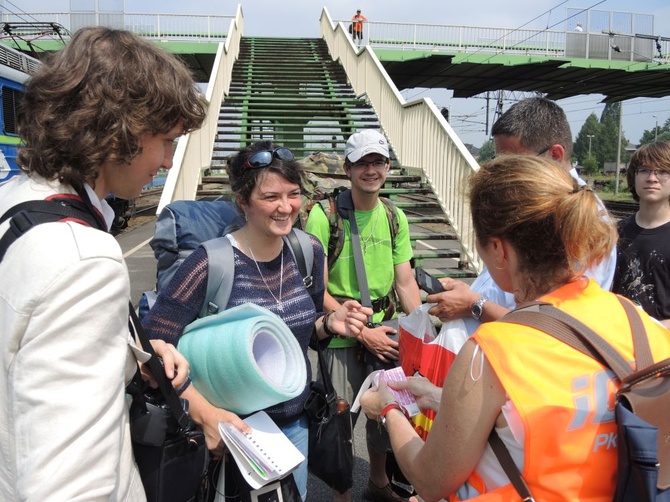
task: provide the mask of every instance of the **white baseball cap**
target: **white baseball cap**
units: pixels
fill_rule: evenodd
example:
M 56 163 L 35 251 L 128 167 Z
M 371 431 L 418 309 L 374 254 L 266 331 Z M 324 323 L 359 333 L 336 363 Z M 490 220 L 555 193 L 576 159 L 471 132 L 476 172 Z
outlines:
M 356 162 L 363 157 L 371 153 L 377 153 L 382 155 L 387 158 L 390 158 L 387 139 L 378 131 L 373 129 L 366 129 L 351 135 L 346 143 L 345 152 L 345 156 L 351 163 Z

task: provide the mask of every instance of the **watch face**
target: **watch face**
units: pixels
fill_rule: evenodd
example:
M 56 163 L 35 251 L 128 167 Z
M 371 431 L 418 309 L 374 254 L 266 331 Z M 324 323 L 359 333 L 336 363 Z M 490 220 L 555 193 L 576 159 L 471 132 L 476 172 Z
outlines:
M 481 316 L 482 312 L 482 307 L 479 303 L 475 303 L 472 307 L 472 315 L 476 318 L 478 319 Z

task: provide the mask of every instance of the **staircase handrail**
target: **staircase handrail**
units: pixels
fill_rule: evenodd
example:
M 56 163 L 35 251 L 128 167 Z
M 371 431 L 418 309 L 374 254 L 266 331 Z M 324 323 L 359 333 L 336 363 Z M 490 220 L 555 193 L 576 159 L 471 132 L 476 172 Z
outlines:
M 205 95 L 206 99 L 209 104 L 205 121 L 202 128 L 180 138 L 173 159 L 173 167 L 169 171 L 157 210 L 158 215 L 164 206 L 176 200 L 195 200 L 198 186 L 201 181 L 203 169 L 210 168 L 213 148 L 216 139 L 219 114 L 225 95 L 229 93 L 233 66 L 239 55 L 240 40 L 243 32 L 243 13 L 241 4 L 238 4 L 236 16 L 231 23 L 225 43 L 219 43 L 212 71 Z
M 378 116 L 383 130 L 401 165 L 414 166 L 422 168 L 428 182 L 436 193 L 439 203 L 461 243 L 461 263 L 469 265 L 479 273 L 483 267 L 483 263 L 476 252 L 475 239 L 469 205 L 464 194 L 468 176 L 479 168 L 478 164 L 429 97 L 406 102 L 373 51 L 368 47 L 361 49 L 356 47 L 344 23 L 333 23 L 328 10 L 324 6 L 320 19 L 321 35 L 326 42 L 333 60 L 340 60 L 356 95 L 365 95 Z

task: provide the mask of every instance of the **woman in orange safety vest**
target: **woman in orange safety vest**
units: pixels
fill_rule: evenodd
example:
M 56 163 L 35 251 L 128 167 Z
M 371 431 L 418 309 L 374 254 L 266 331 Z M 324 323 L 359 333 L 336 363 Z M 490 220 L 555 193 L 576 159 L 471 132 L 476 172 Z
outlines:
M 420 496 L 427 501 L 441 500 L 511 501 L 520 499 L 486 442 L 494 426 L 537 501 L 583 501 L 598 502 L 611 501 L 614 493 L 617 461 L 616 428 L 613 413 L 613 399 L 618 384 L 600 363 L 546 334 L 529 327 L 497 321 L 483 324 L 458 354 L 441 390 L 420 377 L 395 387 L 409 388 L 417 397 L 419 407 L 437 409 L 436 419 L 425 443 L 420 439 L 384 384 L 364 394 L 361 403 L 367 416 L 379 416 L 388 430 L 396 460 Z M 582 275 L 587 268 L 608 256 L 616 240 L 616 229 L 598 210 L 598 199 L 588 187 L 578 187 L 564 170 L 546 158 L 529 156 L 502 156 L 484 165 L 469 180 L 470 204 L 479 253 L 497 284 L 504 290 L 513 293 L 518 305 L 535 300 L 547 302 L 575 317 L 602 336 L 629 361 L 634 359 L 630 326 L 618 298 Z M 640 311 L 655 361 L 670 357 L 670 335 L 664 327 Z

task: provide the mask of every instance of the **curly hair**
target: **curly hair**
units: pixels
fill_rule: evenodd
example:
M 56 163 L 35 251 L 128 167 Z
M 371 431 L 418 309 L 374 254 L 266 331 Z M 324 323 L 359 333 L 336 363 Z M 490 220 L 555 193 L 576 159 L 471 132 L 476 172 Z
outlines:
M 23 171 L 39 174 L 47 179 L 58 179 L 77 188 L 97 177 L 99 167 L 106 163 L 129 164 L 141 151 L 141 138 L 147 134 L 163 134 L 182 123 L 184 134 L 202 126 L 206 113 L 206 101 L 196 86 L 189 71 L 180 60 L 151 43 L 127 31 L 98 27 L 88 27 L 77 31 L 65 48 L 50 56 L 37 72 L 28 81 L 24 98 L 18 114 L 18 129 L 24 145 L 19 154 L 19 163 Z
M 541 294 L 546 293 L 547 285 L 567 282 L 582 275 L 585 271 L 608 256 L 617 239 L 616 229 L 594 193 L 587 187 L 579 187 L 576 182 L 561 166 L 546 158 L 523 155 L 501 156 L 484 164 L 469 180 L 470 205 L 475 233 L 479 244 L 485 244 L 493 237 L 507 240 L 518 253 L 520 271 L 528 287 Z
M 235 194 L 238 201 L 248 204 L 252 193 L 258 182 L 260 176 L 269 171 L 277 173 L 287 181 L 297 184 L 303 192 L 302 165 L 296 160 L 289 161 L 280 159 L 274 154 L 269 165 L 261 168 L 246 168 L 245 163 L 253 154 L 263 151 L 273 152 L 280 146 L 270 141 L 262 141 L 254 143 L 239 150 L 237 154 L 229 158 L 226 169 L 229 177 L 232 190 Z
M 635 189 L 635 182 L 636 170 L 645 166 L 654 169 L 665 171 L 670 171 L 670 142 L 666 141 L 660 141 L 658 142 L 650 143 L 640 146 L 632 155 L 627 169 L 626 176 L 628 188 L 634 199 L 639 202 L 640 198 Z

